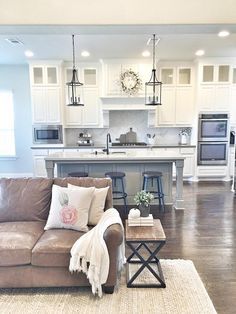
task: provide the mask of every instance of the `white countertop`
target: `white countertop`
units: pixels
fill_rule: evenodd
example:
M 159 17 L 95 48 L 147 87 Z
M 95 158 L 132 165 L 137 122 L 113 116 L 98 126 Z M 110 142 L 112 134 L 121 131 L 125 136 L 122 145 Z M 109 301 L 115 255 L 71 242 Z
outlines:
M 99 154 L 84 152 L 60 152 L 51 154 L 44 158 L 47 161 L 63 162 L 70 161 L 109 161 L 140 161 L 151 160 L 155 161 L 164 160 L 168 161 L 173 160 L 182 160 L 186 159 L 181 155 L 173 151 L 165 152 L 146 151 L 138 150 L 130 150 L 125 153 L 119 152 L 118 153 L 112 152 L 108 155 L 104 153 L 97 153 Z

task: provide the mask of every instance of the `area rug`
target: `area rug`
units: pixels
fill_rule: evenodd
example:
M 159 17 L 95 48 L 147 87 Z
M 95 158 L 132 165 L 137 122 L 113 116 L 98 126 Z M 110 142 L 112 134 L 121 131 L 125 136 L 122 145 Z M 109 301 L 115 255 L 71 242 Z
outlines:
M 216 312 L 212 303 L 196 270 L 192 261 L 184 260 L 161 260 L 161 263 L 166 283 L 167 288 L 127 288 L 125 272 L 123 272 L 118 286 L 113 294 L 104 294 L 101 299 L 92 295 L 90 288 L 52 288 L 20 289 L 0 289 L 0 314 L 21 313 L 25 314 L 32 313 L 62 314 L 66 313 L 93 314 L 117 314 L 121 313 L 138 314 L 201 314 L 211 314 Z M 151 276 L 148 270 L 142 276 L 141 281 L 151 281 Z

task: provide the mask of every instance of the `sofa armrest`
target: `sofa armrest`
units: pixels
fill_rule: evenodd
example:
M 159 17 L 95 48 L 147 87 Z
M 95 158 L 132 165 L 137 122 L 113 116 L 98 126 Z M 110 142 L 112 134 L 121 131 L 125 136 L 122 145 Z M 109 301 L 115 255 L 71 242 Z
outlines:
M 104 239 L 106 243 L 108 249 L 108 251 L 110 247 L 111 248 L 117 247 L 122 243 L 123 239 L 123 235 L 122 228 L 120 224 L 113 224 L 109 226 L 104 233 Z
M 104 239 L 107 246 L 110 261 L 108 277 L 106 282 L 103 287 L 104 292 L 108 293 L 112 293 L 114 290 L 114 286 L 116 285 L 118 273 L 118 249 L 123 240 L 123 235 L 122 228 L 120 224 L 113 224 L 107 228 L 104 234 Z

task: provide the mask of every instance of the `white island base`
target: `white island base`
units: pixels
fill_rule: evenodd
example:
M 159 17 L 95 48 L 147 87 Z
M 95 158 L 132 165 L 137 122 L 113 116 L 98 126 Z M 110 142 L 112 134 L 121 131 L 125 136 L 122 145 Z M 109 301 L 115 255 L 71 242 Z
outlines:
M 67 177 L 69 172 L 76 171 L 83 171 L 88 172 L 89 176 L 94 177 L 105 177 L 105 172 L 112 171 L 123 171 L 126 175 L 125 180 L 125 188 L 128 195 L 127 201 L 129 205 L 134 205 L 134 195 L 142 189 L 142 183 L 143 181 L 142 172 L 151 170 L 156 171 L 160 171 L 163 175 L 162 179 L 166 205 L 173 205 L 175 209 L 184 209 L 183 192 L 183 175 L 184 157 L 180 155 L 168 153 L 169 154 L 159 153 L 158 155 L 154 152 L 138 152 L 132 151 L 125 154 L 123 153 L 107 154 L 82 153 L 84 152 L 71 153 L 67 152 L 51 154 L 45 158 L 46 164 L 47 175 L 50 179 L 54 177 L 55 165 L 57 166 L 57 176 L 62 177 Z M 176 195 L 174 201 L 172 196 L 173 180 L 172 173 L 173 163 L 175 163 L 176 169 Z M 122 204 L 122 200 L 118 202 L 113 204 Z

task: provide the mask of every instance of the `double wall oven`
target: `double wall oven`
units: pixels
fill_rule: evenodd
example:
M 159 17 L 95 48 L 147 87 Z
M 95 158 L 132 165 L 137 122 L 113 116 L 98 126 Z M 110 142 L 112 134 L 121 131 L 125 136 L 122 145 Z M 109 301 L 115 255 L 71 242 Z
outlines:
M 198 165 L 226 165 L 228 157 L 229 135 L 229 115 L 226 113 L 214 113 L 216 114 L 208 113 L 202 113 L 199 115 L 198 126 Z

